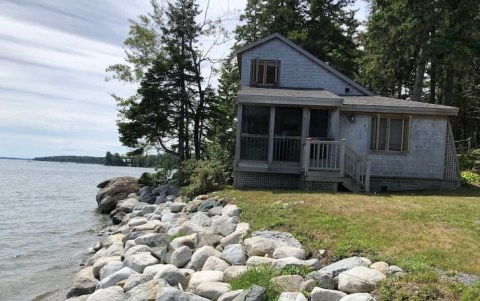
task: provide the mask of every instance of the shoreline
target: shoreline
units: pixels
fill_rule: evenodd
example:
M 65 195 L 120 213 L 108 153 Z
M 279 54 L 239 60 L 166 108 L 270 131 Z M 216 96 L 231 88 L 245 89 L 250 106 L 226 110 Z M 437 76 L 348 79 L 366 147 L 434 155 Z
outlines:
M 78 272 L 68 293 L 70 300 L 101 300 L 107 297 L 114 300 L 166 300 L 182 298 L 186 300 L 244 300 L 253 296 L 270 294 L 270 286 L 233 287 L 232 279 L 244 275 L 261 264 L 272 270 L 275 276 L 271 280 L 279 290 L 274 292 L 283 298 L 295 295 L 296 300 L 308 300 L 301 292 L 308 292 L 313 301 L 326 294 L 334 294 L 340 298 L 355 297 L 360 294 L 368 300 L 375 300 L 371 294 L 380 280 L 405 273 L 401 268 L 382 262 L 372 263 L 368 258 L 360 257 L 347 258 L 326 266 L 321 265 L 322 251 L 307 259 L 303 245 L 289 233 L 265 230 L 252 232 L 249 224 L 240 220 L 241 209 L 229 203 L 227 199 L 219 195 L 199 196 L 189 202 L 175 195 L 179 188 L 165 185 L 155 188 L 143 187 L 118 200 L 109 212 L 113 225 L 108 225 L 99 233 L 107 235 L 103 242 L 95 244 L 93 256 L 87 260 L 84 268 Z M 110 183 L 102 183 L 100 193 L 109 188 Z M 103 195 L 96 199 L 100 206 L 107 196 Z

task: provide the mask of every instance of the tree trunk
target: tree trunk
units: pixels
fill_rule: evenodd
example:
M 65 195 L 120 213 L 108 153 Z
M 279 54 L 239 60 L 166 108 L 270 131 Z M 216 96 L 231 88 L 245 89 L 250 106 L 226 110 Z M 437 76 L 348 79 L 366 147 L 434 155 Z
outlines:
M 454 71 L 453 68 L 450 63 L 449 63 L 446 68 L 445 82 L 443 87 L 444 91 L 444 104 L 447 105 L 452 105 L 453 103 L 453 80 L 454 76 L 453 75 Z
M 437 69 L 436 71 L 437 64 L 434 59 L 431 63 L 430 78 L 430 91 L 429 102 L 432 103 L 437 103 L 436 98 L 436 91 L 437 73 Z
M 412 101 L 420 101 L 421 99 L 423 88 L 423 83 L 425 71 L 425 62 L 423 52 L 423 47 L 422 47 L 419 52 L 417 59 L 416 69 L 415 74 L 415 79 L 413 89 L 412 98 L 411 96 Z

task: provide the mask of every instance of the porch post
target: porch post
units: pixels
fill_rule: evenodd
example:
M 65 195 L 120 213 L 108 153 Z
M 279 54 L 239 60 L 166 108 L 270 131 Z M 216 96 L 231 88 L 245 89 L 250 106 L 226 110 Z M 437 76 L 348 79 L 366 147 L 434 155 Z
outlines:
M 238 166 L 238 162 L 240 161 L 241 141 L 242 121 L 243 110 L 243 106 L 242 104 L 238 104 L 237 111 L 237 126 L 236 139 L 235 154 L 235 158 L 234 167 Z
M 345 149 L 346 139 L 341 139 L 340 159 L 340 177 L 344 177 L 344 173 L 345 159 Z
M 306 139 L 309 126 L 310 109 L 305 107 L 303 109 L 302 123 L 301 142 L 300 147 L 304 146 L 306 142 Z M 304 161 L 305 155 L 306 155 L 304 151 L 301 150 L 300 153 L 300 163 L 301 165 Z
M 339 118 L 340 112 L 339 108 L 335 108 L 330 111 L 330 120 L 328 136 L 331 138 L 333 138 L 335 141 L 338 137 L 339 122 Z
M 268 146 L 268 153 L 267 160 L 269 167 L 273 161 L 273 153 L 274 143 L 275 123 L 275 107 L 271 105 L 270 110 L 270 122 L 269 127 Z

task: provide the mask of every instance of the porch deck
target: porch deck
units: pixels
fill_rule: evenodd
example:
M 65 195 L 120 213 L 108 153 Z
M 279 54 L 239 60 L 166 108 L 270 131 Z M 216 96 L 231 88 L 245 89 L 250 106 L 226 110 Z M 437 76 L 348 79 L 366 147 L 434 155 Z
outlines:
M 339 141 L 325 141 L 318 139 L 306 138 L 302 146 L 300 137 L 274 137 L 273 149 L 270 150 L 264 141 L 268 141 L 268 137 L 247 137 L 242 137 L 242 150 L 245 154 L 235 167 L 236 172 L 250 173 L 250 179 L 253 173 L 259 173 L 271 178 L 266 181 L 274 187 L 275 181 L 279 181 L 278 186 L 283 188 L 283 179 L 287 179 L 285 183 L 295 186 L 295 176 L 298 180 L 298 187 L 307 189 L 317 186 L 322 183 L 332 183 L 335 187 L 340 183 L 349 190 L 357 192 L 368 192 L 370 185 L 370 162 L 355 152 L 347 145 L 345 140 Z M 261 174 L 249 180 L 253 182 L 257 181 L 262 182 Z M 237 181 L 236 185 L 240 187 L 242 184 Z

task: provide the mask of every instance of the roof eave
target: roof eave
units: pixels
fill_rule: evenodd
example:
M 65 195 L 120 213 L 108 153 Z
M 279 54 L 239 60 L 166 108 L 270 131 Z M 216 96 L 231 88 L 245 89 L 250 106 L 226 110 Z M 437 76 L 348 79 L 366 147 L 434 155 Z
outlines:
M 349 104 L 341 106 L 341 111 L 357 112 L 380 113 L 401 114 L 424 115 L 430 115 L 453 116 L 458 116 L 459 109 L 455 107 L 441 108 L 412 107 L 404 106 L 398 106 L 362 105 Z

